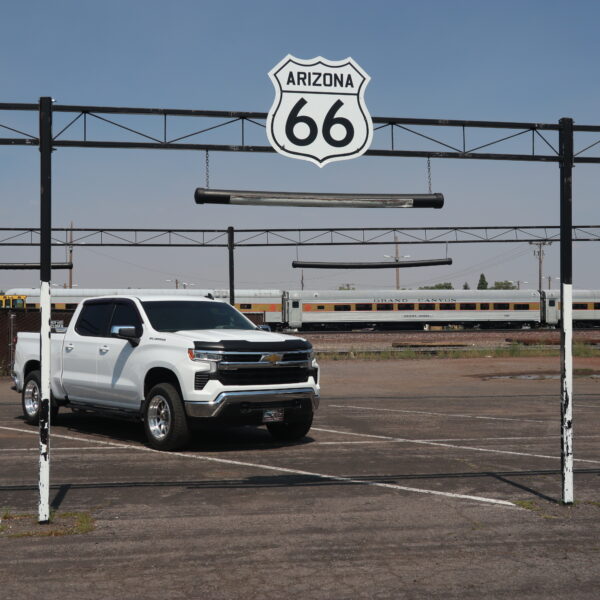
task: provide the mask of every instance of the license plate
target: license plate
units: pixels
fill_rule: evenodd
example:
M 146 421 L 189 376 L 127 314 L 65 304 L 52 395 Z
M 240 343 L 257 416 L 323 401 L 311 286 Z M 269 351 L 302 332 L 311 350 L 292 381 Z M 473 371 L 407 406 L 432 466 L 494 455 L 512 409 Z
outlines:
M 280 422 L 284 420 L 284 408 L 277 408 L 275 409 L 268 409 L 263 411 L 263 416 L 262 423 L 276 422 Z

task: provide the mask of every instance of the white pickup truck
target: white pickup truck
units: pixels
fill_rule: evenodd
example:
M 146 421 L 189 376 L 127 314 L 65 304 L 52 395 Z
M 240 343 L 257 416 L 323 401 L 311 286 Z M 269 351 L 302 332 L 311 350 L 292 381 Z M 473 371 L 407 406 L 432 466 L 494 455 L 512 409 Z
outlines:
M 55 417 L 61 405 L 76 411 L 93 412 L 143 421 L 149 445 L 156 449 L 173 450 L 183 448 L 190 440 L 195 422 L 264 425 L 275 439 L 292 441 L 305 437 L 311 426 L 314 412 L 319 405 L 319 369 L 310 343 L 301 338 L 262 330 L 227 303 L 207 298 L 117 296 L 86 299 L 79 305 L 66 332 L 51 334 L 51 414 Z M 24 418 L 31 423 L 37 423 L 40 403 L 40 345 L 38 333 L 18 333 L 13 376 L 16 390 L 21 393 Z

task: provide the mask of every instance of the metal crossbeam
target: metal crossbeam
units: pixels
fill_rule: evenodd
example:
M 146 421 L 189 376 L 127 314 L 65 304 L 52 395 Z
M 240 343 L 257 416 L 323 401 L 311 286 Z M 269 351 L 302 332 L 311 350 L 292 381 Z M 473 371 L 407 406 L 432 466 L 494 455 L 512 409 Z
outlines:
M 52 109 L 57 121 L 65 116 L 53 137 L 53 147 L 132 148 L 272 153 L 276 150 L 266 143 L 264 130 L 267 114 L 263 112 L 195 110 L 68 105 L 54 104 Z M 560 124 L 548 123 L 373 117 L 376 134 L 372 148 L 365 153 L 371 156 L 450 158 L 550 162 L 560 162 L 558 135 Z M 31 131 L 35 130 L 35 114 L 40 107 L 36 104 L 14 103 L 0 103 L 0 130 L 17 135 L 0 139 L 0 145 L 39 145 L 39 137 L 23 130 L 18 117 L 11 123 L 10 116 L 32 111 Z M 586 125 L 574 125 L 573 130 L 577 137 L 573 159 L 575 163 L 600 163 L 600 126 Z M 138 124 L 139 119 L 132 123 L 127 120 L 132 115 L 144 117 L 147 123 L 142 130 Z M 219 143 L 214 143 L 215 131 L 219 136 Z M 192 127 L 189 118 L 199 123 Z M 248 138 L 255 140 L 256 144 L 248 144 Z
M 235 229 L 235 247 L 241 247 L 386 245 L 395 244 L 449 244 L 559 242 L 561 229 L 557 226 L 487 226 L 483 227 L 420 227 L 398 228 L 329 228 L 289 229 Z M 132 246 L 155 247 L 228 247 L 228 230 L 198 229 L 137 229 L 97 228 L 52 228 L 52 245 L 56 247 L 84 246 L 91 247 L 105 246 L 122 247 Z M 39 246 L 40 228 L 0 228 L 0 246 Z M 581 242 L 600 241 L 600 225 L 572 226 L 573 241 Z

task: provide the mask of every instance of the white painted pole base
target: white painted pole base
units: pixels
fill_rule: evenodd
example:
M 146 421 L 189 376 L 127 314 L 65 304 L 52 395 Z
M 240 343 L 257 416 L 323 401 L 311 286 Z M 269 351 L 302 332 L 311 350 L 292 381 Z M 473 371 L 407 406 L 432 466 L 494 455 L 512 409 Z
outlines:
M 50 327 L 51 309 L 50 282 L 41 282 L 40 289 L 41 324 L 40 331 L 40 379 L 41 395 L 39 413 L 39 498 L 38 519 L 39 523 L 48 523 L 50 519 L 49 495 L 50 491 L 50 426 L 51 370 L 50 366 L 51 362 L 50 341 L 51 331 Z
M 561 338 L 561 458 L 562 480 L 562 500 L 564 504 L 572 504 L 574 500 L 573 469 L 573 370 L 572 347 L 572 284 L 562 284 L 561 293 L 561 321 L 562 325 Z

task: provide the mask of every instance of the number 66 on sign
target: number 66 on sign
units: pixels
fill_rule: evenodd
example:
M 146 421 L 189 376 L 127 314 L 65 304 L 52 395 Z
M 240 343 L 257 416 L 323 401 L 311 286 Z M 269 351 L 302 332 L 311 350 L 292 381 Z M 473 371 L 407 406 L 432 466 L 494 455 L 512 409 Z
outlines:
M 267 137 L 277 152 L 290 157 L 311 161 L 321 167 L 330 162 L 354 158 L 363 154 L 371 144 L 373 132 L 372 120 L 364 102 L 364 90 L 371 79 L 351 57 L 337 62 L 318 57 L 310 60 L 302 60 L 288 55 L 268 73 L 276 90 L 276 97 L 267 117 Z

